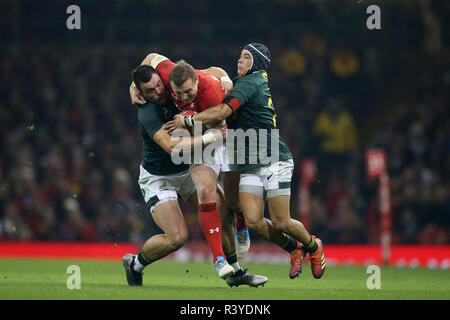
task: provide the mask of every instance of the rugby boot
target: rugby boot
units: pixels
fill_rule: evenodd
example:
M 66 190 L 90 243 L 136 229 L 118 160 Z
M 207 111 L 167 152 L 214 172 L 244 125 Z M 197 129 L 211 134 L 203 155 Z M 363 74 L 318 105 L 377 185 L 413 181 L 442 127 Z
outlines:
M 128 253 L 130 254 L 125 254 L 122 259 L 122 263 L 125 269 L 127 281 L 130 286 L 142 286 L 143 282 L 143 273 L 141 272 L 137 272 L 133 270 L 134 259 L 135 255 Z
M 323 246 L 322 241 L 314 236 L 312 236 L 318 247 L 316 251 L 312 253 L 308 254 L 310 255 L 311 265 L 312 275 L 313 273 L 314 278 L 318 279 L 322 277 L 325 271 L 326 265 L 325 259 L 323 251 Z
M 306 251 L 303 246 L 300 242 L 296 240 L 297 245 L 297 249 L 291 252 L 290 257 L 290 262 L 291 266 L 289 274 L 289 277 L 292 279 L 296 278 L 302 271 L 302 266 L 303 260 L 306 254 Z
M 236 274 L 231 275 L 226 279 L 226 283 L 231 287 L 235 286 L 237 287 L 240 285 L 248 285 L 251 287 L 257 287 L 261 285 L 264 286 L 264 285 L 268 280 L 268 278 L 264 276 L 251 274 L 246 270 L 241 269 L 234 273 Z
M 217 271 L 220 278 L 225 279 L 231 275 L 234 274 L 234 270 L 232 266 L 231 267 L 223 256 L 218 256 L 215 262 L 214 263 Z

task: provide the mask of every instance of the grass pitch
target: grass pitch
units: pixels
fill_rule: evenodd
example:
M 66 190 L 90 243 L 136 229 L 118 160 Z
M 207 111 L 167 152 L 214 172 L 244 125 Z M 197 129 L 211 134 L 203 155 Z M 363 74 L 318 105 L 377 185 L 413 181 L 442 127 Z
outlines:
M 282 265 L 243 263 L 243 267 L 249 267 L 250 272 L 268 276 L 269 280 L 264 287 L 252 288 L 245 286 L 229 288 L 224 281 L 219 278 L 212 263 L 202 262 L 179 263 L 168 260 L 162 260 L 151 265 L 144 270 L 144 285 L 140 287 L 131 287 L 127 285 L 124 270 L 120 260 L 115 262 L 76 260 L 46 260 L 0 259 L 0 300 L 157 300 L 380 300 L 450 300 L 450 274 L 448 270 L 416 268 L 381 267 L 381 288 L 369 290 L 366 284 L 369 275 L 365 266 L 328 266 L 323 279 L 317 280 L 312 277 L 309 264 L 305 264 L 303 272 L 299 278 L 292 280 L 288 278 L 289 263 Z M 70 265 L 77 265 L 80 269 L 81 288 L 69 290 L 66 283 L 71 274 L 65 272 Z

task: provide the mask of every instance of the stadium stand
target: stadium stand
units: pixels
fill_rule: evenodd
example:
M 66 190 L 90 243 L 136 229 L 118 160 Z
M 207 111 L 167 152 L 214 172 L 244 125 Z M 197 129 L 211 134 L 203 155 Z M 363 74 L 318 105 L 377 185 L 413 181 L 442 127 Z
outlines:
M 393 205 L 393 243 L 398 244 L 450 244 L 450 126 L 449 91 L 450 82 L 449 35 L 442 32 L 448 25 L 443 12 L 450 7 L 446 1 L 435 1 L 427 11 L 416 1 L 402 3 L 408 10 L 399 10 L 400 0 L 383 5 L 383 26 L 381 31 L 366 30 L 363 11 L 355 1 L 350 5 L 277 1 L 277 16 L 268 23 L 264 15 L 271 12 L 272 1 L 259 1 L 258 15 L 251 10 L 251 2 L 242 2 L 244 13 L 233 13 L 231 4 L 225 8 L 222 2 L 196 1 L 196 7 L 181 1 L 175 9 L 170 1 L 137 2 L 133 1 L 111 1 L 108 6 L 96 1 L 79 1 L 82 14 L 82 30 L 69 31 L 65 26 L 65 1 L 47 7 L 35 1 L 9 1 L 4 4 L 2 23 L 6 33 L 1 34 L 0 69 L 0 241 L 103 241 L 140 242 L 155 230 L 148 215 L 137 183 L 141 146 L 134 107 L 130 103 L 128 91 L 132 71 L 149 52 L 163 53 L 175 60 L 183 58 L 198 68 L 214 65 L 224 68 L 231 76 L 235 75 L 235 60 L 241 46 L 251 41 L 262 41 L 270 47 L 275 58 L 269 74 L 279 128 L 298 162 L 305 157 L 319 158 L 318 180 L 312 184 L 312 232 L 317 232 L 329 244 L 375 244 L 379 242 L 376 184 L 367 179 L 364 164 L 364 151 L 371 147 L 383 148 L 387 153 Z M 328 104 L 329 98 L 336 98 L 355 124 L 355 146 L 343 151 L 339 161 L 327 156 L 314 132 L 315 121 Z M 202 239 L 195 211 L 183 205 L 190 232 L 190 239 Z M 292 211 L 297 214 L 298 169 L 294 173 Z M 433 35 L 440 30 L 442 34 L 433 43 Z M 216 17 L 206 16 L 205 12 L 216 12 Z M 157 12 L 172 12 L 163 16 Z

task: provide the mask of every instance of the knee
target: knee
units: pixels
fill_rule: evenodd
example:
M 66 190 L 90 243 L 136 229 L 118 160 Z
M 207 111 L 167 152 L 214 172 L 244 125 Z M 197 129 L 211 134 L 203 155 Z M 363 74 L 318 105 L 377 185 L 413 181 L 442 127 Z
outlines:
M 290 219 L 273 219 L 272 222 L 274 229 L 281 232 L 290 233 L 291 226 L 291 222 Z
M 216 186 L 212 186 L 205 184 L 207 185 L 198 185 L 197 188 L 197 192 L 199 200 L 200 203 L 211 202 L 216 202 Z
M 186 232 L 180 232 L 170 237 L 169 241 L 169 245 L 173 251 L 174 251 L 180 248 L 187 242 L 188 238 L 188 233 Z
M 258 217 L 251 217 L 247 218 L 247 216 L 245 220 L 246 225 L 249 229 L 258 233 L 261 231 L 264 225 L 264 219 L 262 219 Z

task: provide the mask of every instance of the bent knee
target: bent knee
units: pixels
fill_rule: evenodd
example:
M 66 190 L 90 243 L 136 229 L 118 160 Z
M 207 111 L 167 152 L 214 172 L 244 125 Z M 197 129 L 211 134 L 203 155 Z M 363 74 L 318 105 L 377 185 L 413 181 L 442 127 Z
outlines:
M 198 198 L 200 203 L 212 202 L 216 202 L 217 200 L 216 198 L 217 190 L 215 186 L 203 185 L 198 185 L 197 190 Z
M 252 230 L 257 232 L 263 228 L 264 224 L 264 219 L 260 218 L 246 218 L 245 221 L 247 227 Z
M 275 229 L 278 231 L 285 232 L 290 232 L 292 225 L 291 220 L 289 219 L 275 219 L 271 221 L 274 228 Z
M 176 250 L 180 248 L 186 243 L 188 239 L 188 235 L 187 232 L 182 232 L 172 236 L 169 239 L 168 238 L 170 247 L 174 250 Z

